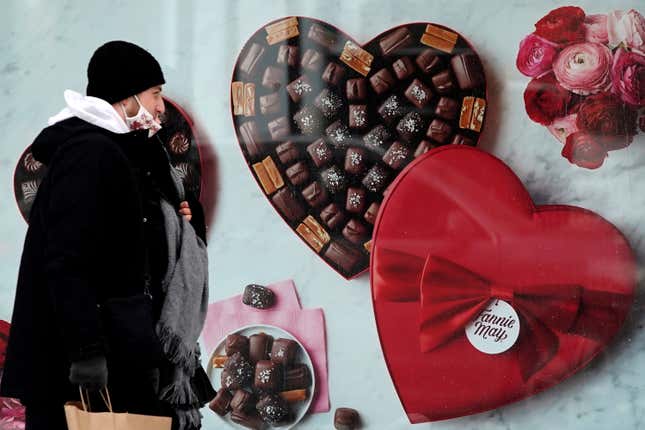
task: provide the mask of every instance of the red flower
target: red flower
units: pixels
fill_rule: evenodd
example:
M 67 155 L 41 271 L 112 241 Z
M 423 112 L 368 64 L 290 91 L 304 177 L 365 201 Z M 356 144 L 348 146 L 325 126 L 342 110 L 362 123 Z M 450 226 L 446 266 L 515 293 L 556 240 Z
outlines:
M 595 136 L 595 140 L 603 144 L 609 150 L 621 149 L 629 145 L 637 131 L 637 112 L 632 108 L 623 102 L 615 95 L 608 93 L 599 93 L 585 98 L 580 105 L 577 118 L 577 125 L 580 130 Z
M 10 328 L 10 324 L 4 320 L 0 320 L 0 368 L 3 368 L 5 363 L 6 351 L 9 335 Z
M 584 41 L 586 28 L 584 27 L 585 13 L 581 8 L 572 6 L 567 6 L 555 9 L 550 12 L 535 24 L 536 34 L 550 41 L 557 43 L 571 43 Z
M 524 93 L 525 108 L 529 117 L 536 122 L 547 126 L 551 124 L 555 118 L 565 116 L 568 112 L 568 106 L 572 99 L 571 93 L 560 85 L 555 78 L 553 72 L 541 77 L 533 79 L 528 85 Z
M 568 159 L 571 163 L 583 168 L 596 169 L 602 165 L 607 155 L 607 151 L 604 146 L 590 134 L 583 132 L 577 132 L 568 136 L 565 145 L 562 150 L 562 156 Z

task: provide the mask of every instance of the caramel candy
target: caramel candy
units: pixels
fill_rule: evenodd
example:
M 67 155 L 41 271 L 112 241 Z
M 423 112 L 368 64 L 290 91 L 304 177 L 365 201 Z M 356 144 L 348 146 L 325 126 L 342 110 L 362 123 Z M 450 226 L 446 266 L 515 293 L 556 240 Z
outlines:
M 225 356 L 219 355 L 217 355 L 212 358 L 212 363 L 213 367 L 218 368 L 223 368 L 225 363 L 228 358 L 228 356 L 224 355 Z
M 240 81 L 234 81 L 231 86 L 231 94 L 233 106 L 233 115 L 244 115 L 244 83 Z
M 421 37 L 421 42 L 426 45 L 443 51 L 447 53 L 451 53 L 457 43 L 458 35 L 452 32 L 430 24 L 426 25 L 425 34 Z
M 370 54 L 348 39 L 340 56 L 341 61 L 342 61 L 357 72 L 364 76 L 368 75 L 371 69 L 371 64 L 374 57 Z
M 369 242 L 364 243 L 364 247 L 367 252 L 371 253 L 372 241 L 372 240 L 367 241 Z
M 268 35 L 275 34 L 281 31 L 291 27 L 298 26 L 298 21 L 297 17 L 290 17 L 283 19 L 274 23 L 265 26 L 265 29 Z
M 459 120 L 459 128 L 469 129 L 480 133 L 483 123 L 486 106 L 486 102 L 484 99 L 472 97 L 464 97 Z
M 256 163 L 252 166 L 262 187 L 266 194 L 271 194 L 284 186 L 284 182 L 279 171 L 275 165 L 272 158 L 270 156 L 263 159 L 261 163 Z
M 300 34 L 297 24 L 295 26 L 291 26 L 276 30 L 266 36 L 267 44 L 272 45 L 284 41 L 297 36 Z
M 251 83 L 246 83 L 244 86 L 244 116 L 255 116 L 255 84 Z
M 317 221 L 313 216 L 309 215 L 303 222 L 304 225 L 307 226 L 323 245 L 330 241 L 330 237 L 328 233 Z
M 374 225 L 380 208 L 380 204 L 376 202 L 373 202 L 368 208 L 368 209 L 364 215 L 364 219 L 369 223 L 373 225 Z
M 307 400 L 307 389 L 300 389 L 296 390 L 284 391 L 279 393 L 282 398 L 289 403 L 294 403 Z
M 312 232 L 308 226 L 302 223 L 296 228 L 296 231 L 314 251 L 319 252 L 323 249 L 324 244 L 316 234 Z

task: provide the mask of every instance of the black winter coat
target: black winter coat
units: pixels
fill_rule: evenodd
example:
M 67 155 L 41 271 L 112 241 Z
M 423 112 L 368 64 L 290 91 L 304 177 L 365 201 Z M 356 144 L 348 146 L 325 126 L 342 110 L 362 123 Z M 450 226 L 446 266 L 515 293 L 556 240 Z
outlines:
M 147 248 L 157 319 L 163 299 L 160 289 L 160 280 L 167 267 L 167 250 L 159 199 L 161 194 L 178 207 L 179 203 L 169 172 L 169 160 L 158 138 L 147 139 L 147 130 L 116 134 L 73 117 L 44 129 L 31 146 L 34 158 L 48 166 L 48 172 L 40 186 L 31 211 L 21 262 L 12 319 L 12 325 L 0 391 L 1 396 L 19 398 L 26 406 L 62 403 L 79 397 L 78 390 L 67 381 L 71 362 L 107 352 L 110 390 L 114 404 L 131 412 L 154 413 L 152 386 L 146 375 L 110 362 L 109 348 L 103 336 L 97 305 L 110 298 L 130 296 L 142 292 L 144 283 L 144 257 Z M 191 223 L 205 242 L 204 212 L 195 198 L 187 196 L 193 215 Z

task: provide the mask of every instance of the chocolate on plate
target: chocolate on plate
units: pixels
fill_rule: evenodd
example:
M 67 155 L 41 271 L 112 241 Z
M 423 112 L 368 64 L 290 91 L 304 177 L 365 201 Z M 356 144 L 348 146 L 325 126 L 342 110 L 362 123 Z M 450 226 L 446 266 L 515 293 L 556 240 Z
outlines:
M 349 278 L 366 269 L 369 263 L 369 245 L 379 206 L 392 181 L 415 158 L 438 146 L 450 144 L 476 145 L 482 130 L 486 111 L 486 83 L 481 61 L 470 45 L 457 32 L 437 24 L 421 23 L 404 25 L 389 30 L 362 46 L 337 29 L 321 21 L 300 17 L 288 17 L 269 24 L 251 38 L 242 50 L 234 73 L 231 97 L 235 126 L 243 154 L 262 190 L 276 210 L 298 237 L 338 272 Z M 248 83 L 254 85 L 253 101 L 244 91 Z
M 221 416 L 226 415 L 230 409 L 230 405 L 232 398 L 230 392 L 226 389 L 220 389 L 212 400 L 209 404 L 209 408 Z
M 265 333 L 261 332 L 249 336 L 249 358 L 252 363 L 256 363 L 263 360 L 268 360 L 269 356 L 272 346 L 273 341 L 273 337 Z

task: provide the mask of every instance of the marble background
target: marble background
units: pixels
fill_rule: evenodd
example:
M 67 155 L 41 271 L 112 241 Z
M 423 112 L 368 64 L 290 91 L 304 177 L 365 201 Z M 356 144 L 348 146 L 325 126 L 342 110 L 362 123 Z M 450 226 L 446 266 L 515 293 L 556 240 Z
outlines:
M 287 278 L 295 279 L 304 307 L 323 307 L 326 314 L 332 413 L 308 416 L 301 428 L 330 429 L 335 407 L 350 406 L 362 412 L 366 429 L 400 429 L 412 427 L 406 419 L 388 375 L 379 346 L 370 301 L 368 275 L 346 282 L 309 251 L 270 208 L 245 166 L 236 143 L 229 113 L 229 81 L 237 53 L 249 36 L 268 21 L 287 15 L 304 15 L 326 20 L 363 42 L 390 27 L 412 21 L 439 22 L 457 30 L 470 39 L 485 62 L 490 96 L 487 123 L 481 146 L 509 164 L 526 185 L 537 203 L 565 203 L 591 208 L 621 228 L 636 251 L 641 269 L 645 260 L 645 191 L 645 137 L 641 136 L 628 149 L 612 153 L 600 171 L 577 169 L 560 156 L 560 144 L 543 128 L 527 119 L 521 96 L 528 81 L 514 66 L 518 42 L 532 30 L 535 21 L 561 3 L 553 1 L 429 1 L 249 0 L 227 1 L 198 0 L 116 1 L 107 2 L 32 0 L 5 0 L 0 22 L 0 203 L 0 318 L 10 320 L 18 266 L 26 227 L 13 201 L 12 176 L 18 157 L 54 113 L 63 106 L 62 91 L 67 88 L 84 91 L 86 64 L 95 47 L 111 39 L 126 39 L 148 48 L 161 63 L 168 81 L 164 92 L 191 113 L 201 132 L 203 144 L 208 148 L 207 199 L 215 203 L 210 215 L 210 252 L 211 301 L 237 294 L 248 282 L 266 283 Z M 644 296 L 641 288 L 628 323 L 618 339 L 585 370 L 549 391 L 493 412 L 415 427 L 439 429 L 645 429 L 645 361 Z M 636 7 L 636 0 L 611 2 L 577 1 L 589 14 Z M 219 428 L 219 419 L 206 408 L 204 429 Z

